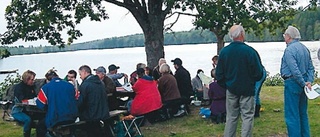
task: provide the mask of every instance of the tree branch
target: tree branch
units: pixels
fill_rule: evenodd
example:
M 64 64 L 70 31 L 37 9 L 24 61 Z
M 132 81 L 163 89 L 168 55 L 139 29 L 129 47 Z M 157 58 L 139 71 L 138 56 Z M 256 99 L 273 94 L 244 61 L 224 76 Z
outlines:
M 169 24 L 164 26 L 166 32 L 166 30 L 171 30 L 171 28 L 172 28 L 174 24 L 176 24 L 180 16 L 180 15 L 179 13 L 175 21 L 171 23 L 169 23 Z M 166 26 L 170 26 L 168 27 L 166 29 Z
M 123 2 L 120 2 L 116 0 L 105 0 L 105 1 L 116 5 L 121 7 L 128 8 L 129 8 L 130 5 L 127 4 Z
M 194 16 L 194 17 L 198 16 L 195 14 L 187 13 L 179 12 L 175 12 L 171 14 L 166 17 L 166 19 L 167 19 L 171 17 L 175 14 L 182 15 Z

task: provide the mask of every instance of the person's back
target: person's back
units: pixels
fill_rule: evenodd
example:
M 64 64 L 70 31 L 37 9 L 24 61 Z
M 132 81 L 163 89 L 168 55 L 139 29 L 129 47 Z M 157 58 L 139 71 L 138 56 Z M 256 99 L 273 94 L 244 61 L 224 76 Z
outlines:
M 209 98 L 212 100 L 210 108 L 211 112 L 211 114 L 215 119 L 217 123 L 221 122 L 225 122 L 226 108 L 226 89 L 225 89 L 218 85 L 216 81 L 215 81 L 209 84 L 209 92 L 208 90 Z M 221 118 L 223 119 L 219 119 L 219 115 Z
M 222 50 L 219 56 L 219 62 L 216 73 L 219 85 L 223 87 L 227 87 L 233 94 L 239 95 L 254 96 L 254 88 L 255 82 L 262 78 L 262 66 L 260 62 L 260 59 L 256 51 L 251 47 L 242 42 L 234 41 L 224 48 Z M 221 63 L 220 60 L 224 60 Z M 225 75 L 222 78 L 221 75 Z
M 42 109 L 46 109 L 47 113 L 46 114 L 46 119 L 45 121 L 47 128 L 51 128 L 55 126 L 58 122 L 59 123 L 66 121 L 74 122 L 76 119 L 78 115 L 78 111 L 76 97 L 76 92 L 73 85 L 59 78 L 53 78 L 50 82 L 44 85 L 41 89 L 38 95 L 38 99 L 36 101 L 37 106 Z
M 170 68 L 168 64 L 164 63 L 160 66 L 159 72 L 160 71 L 162 75 L 158 80 L 158 88 L 161 95 L 161 99 L 162 99 L 164 113 L 166 114 L 166 118 L 169 119 L 176 113 L 177 113 L 181 104 L 181 96 L 178 87 L 177 82 L 175 78 L 171 73 L 170 75 Z
M 256 50 L 244 43 L 245 37 L 245 31 L 241 25 L 235 25 L 230 28 L 229 33 L 230 38 L 233 40 L 230 44 L 222 49 L 219 56 L 215 74 L 216 75 L 216 79 L 219 85 L 227 89 L 226 94 L 226 107 L 227 115 L 225 128 L 224 132 L 224 136 L 236 136 L 236 132 L 238 119 L 241 114 L 242 123 L 241 130 L 241 136 L 243 137 L 252 136 L 253 128 L 254 114 L 255 100 L 254 102 L 255 89 L 255 85 L 256 81 L 260 80 L 262 76 L 263 72 L 261 61 L 259 56 Z
M 135 85 L 132 87 L 134 91 L 136 94 L 132 102 L 131 110 L 131 114 L 135 116 L 137 116 L 145 114 L 158 109 L 161 108 L 162 105 L 161 98 L 160 94 L 157 88 L 157 82 L 152 79 L 152 78 L 148 76 L 144 76 L 143 78 L 139 78 Z
M 190 96 L 193 95 L 193 91 L 192 89 L 190 73 L 182 66 L 180 66 L 176 71 L 174 75 L 174 76 L 176 79 L 180 93 L 181 97 L 185 98 L 186 99 L 190 99 Z
M 106 124 L 109 122 L 107 121 L 110 116 L 109 113 L 108 100 L 106 90 L 104 85 L 101 81 L 97 75 L 92 75 L 91 69 L 90 67 L 86 65 L 82 65 L 79 69 L 80 78 L 82 79 L 82 82 L 79 88 L 80 94 L 79 100 L 78 103 L 79 113 L 79 117 L 81 121 L 86 121 L 86 123 L 83 129 L 87 134 L 87 136 L 96 136 L 101 137 L 110 136 L 109 128 L 108 130 Z M 102 123 L 104 126 L 101 126 Z
M 158 88 L 161 95 L 162 101 L 164 101 L 162 102 L 176 99 L 180 99 L 181 98 L 180 93 L 178 88 L 177 83 L 173 75 L 172 75 L 168 73 L 164 73 L 158 80 Z
M 183 114 L 185 109 L 189 112 L 190 112 L 189 105 L 191 101 L 190 96 L 192 96 L 194 94 L 191 83 L 191 79 L 190 74 L 182 65 L 182 61 L 180 58 L 176 58 L 173 60 L 170 61 L 173 62 L 174 66 L 176 70 L 174 76 L 177 82 L 178 88 L 181 96 L 181 100 L 183 104 L 183 105 L 179 106 L 181 107 L 181 109 L 180 113 L 178 112 L 177 116 Z
M 98 120 L 105 120 L 109 118 L 109 112 L 107 95 L 105 91 L 105 87 L 104 86 L 98 77 L 99 76 L 89 75 L 86 79 L 85 78 L 81 84 L 79 89 L 80 93 L 79 103 L 80 105 L 79 109 L 80 115 L 80 120 L 87 120 L 91 121 Z

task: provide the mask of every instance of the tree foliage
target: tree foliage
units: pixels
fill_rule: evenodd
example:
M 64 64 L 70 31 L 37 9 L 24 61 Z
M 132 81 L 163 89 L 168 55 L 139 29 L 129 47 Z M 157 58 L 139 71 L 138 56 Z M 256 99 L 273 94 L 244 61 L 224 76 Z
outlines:
M 222 0 L 192 0 L 196 8 L 199 13 L 194 21 L 194 25 L 198 28 L 204 29 L 208 29 L 213 32 L 216 36 L 218 40 L 218 53 L 223 48 L 224 44 L 224 36 L 228 33 L 228 29 L 235 24 L 240 24 L 249 32 L 253 31 L 256 35 L 261 35 L 265 28 L 270 31 L 274 33 L 277 28 L 285 28 L 286 23 L 297 13 L 295 9 L 291 7 L 297 4 L 297 0 L 290 1 L 286 0 Z
M 59 45 L 59 47 L 64 47 L 66 43 L 63 39 L 61 35 L 62 30 L 63 32 L 65 29 L 69 37 L 67 43 L 69 44 L 82 35 L 76 27 L 76 25 L 80 23 L 83 18 L 88 17 L 92 20 L 97 21 L 108 18 L 104 8 L 101 4 L 101 0 L 58 0 L 12 0 L 11 4 L 6 8 L 5 13 L 5 17 L 7 21 L 7 31 L 1 35 L 1 44 L 11 44 L 19 39 L 26 41 L 34 41 L 40 39 L 46 39 L 50 44 L 55 45 Z
M 66 29 L 69 36 L 68 40 L 68 44 L 82 35 L 76 27 L 85 17 L 90 17 L 91 20 L 99 21 L 108 18 L 103 5 L 103 2 L 108 2 L 124 8 L 131 12 L 143 31 L 144 35 L 148 66 L 153 67 L 157 64 L 159 58 L 164 57 L 164 51 L 163 44 L 164 38 L 163 34 L 164 30 L 164 20 L 172 14 L 172 9 L 180 9 L 183 11 L 192 6 L 186 0 L 109 0 L 12 0 L 12 4 L 7 7 L 6 12 L 7 27 L 8 31 L 1 35 L 1 40 L 2 44 L 10 44 L 20 39 L 27 41 L 31 41 L 41 39 L 47 39 L 53 46 L 58 44 L 63 48 L 66 42 L 61 38 L 61 32 Z M 168 26 L 170 28 L 174 23 Z

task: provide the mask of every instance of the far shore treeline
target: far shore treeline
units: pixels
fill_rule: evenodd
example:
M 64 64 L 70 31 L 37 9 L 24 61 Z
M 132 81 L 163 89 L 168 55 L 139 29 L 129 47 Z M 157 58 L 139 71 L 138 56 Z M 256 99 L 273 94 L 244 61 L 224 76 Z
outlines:
M 144 38 L 143 34 L 136 34 L 132 35 L 118 37 L 108 38 L 80 43 L 70 45 L 60 49 L 56 46 L 42 45 L 22 45 L 10 47 L 8 46 L 1 47 L 8 50 L 11 54 L 11 56 L 15 55 L 34 54 L 44 53 L 59 52 L 74 51 L 78 50 L 97 49 L 110 49 L 115 48 L 138 47 L 144 47 Z M 298 27 L 301 34 L 301 41 L 311 41 L 320 40 L 320 7 L 318 7 L 317 10 L 311 11 L 305 11 L 301 12 L 294 17 L 293 20 L 288 23 L 288 25 L 293 25 Z M 214 34 L 207 30 L 195 30 L 193 29 L 189 31 L 174 32 L 166 33 L 164 37 L 164 45 L 178 45 L 191 44 L 214 43 L 218 42 Z M 269 34 L 268 30 L 264 30 L 262 36 L 257 36 L 252 33 L 247 33 L 246 41 L 253 42 L 272 42 L 283 41 L 283 37 L 282 34 L 284 30 L 278 29 L 275 33 L 275 35 Z M 229 38 L 225 36 L 225 42 L 230 42 Z

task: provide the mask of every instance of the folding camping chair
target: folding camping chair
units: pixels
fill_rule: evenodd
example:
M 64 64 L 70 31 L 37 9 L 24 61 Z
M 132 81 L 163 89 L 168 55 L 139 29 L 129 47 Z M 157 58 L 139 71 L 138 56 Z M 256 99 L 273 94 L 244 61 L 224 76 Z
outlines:
M 142 135 L 140 128 L 141 125 L 144 120 L 144 116 L 138 116 L 136 117 L 132 120 L 123 120 L 122 122 L 125 129 L 125 133 L 124 136 L 128 135 L 130 137 L 134 136 L 134 133 L 130 133 L 130 131 L 135 130 L 137 131 L 135 132 L 139 132 L 138 133 L 141 137 Z
M 10 106 L 12 105 L 12 101 L 0 101 L 1 108 L 3 109 L 3 114 L 2 118 L 3 120 L 12 121 L 13 119 L 10 113 L 9 112 Z

